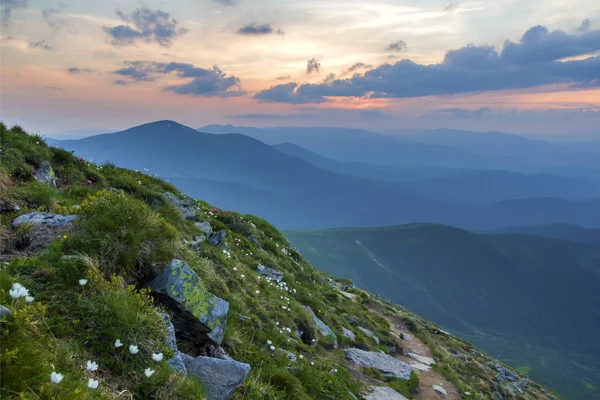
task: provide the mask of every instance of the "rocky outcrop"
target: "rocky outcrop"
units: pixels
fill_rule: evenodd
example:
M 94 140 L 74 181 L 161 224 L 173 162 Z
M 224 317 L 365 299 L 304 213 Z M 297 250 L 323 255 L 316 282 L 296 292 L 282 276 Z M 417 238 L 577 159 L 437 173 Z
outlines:
M 250 370 L 250 365 L 248 364 L 230 360 L 224 360 L 202 356 L 198 357 L 192 357 L 185 354 L 180 354 L 187 370 L 188 376 L 199 380 L 206 391 L 206 396 L 207 400 L 224 400 L 228 399 L 238 385 L 244 381 Z
M 408 400 L 408 399 L 389 387 L 371 386 L 370 389 L 371 389 L 370 393 L 363 394 L 364 400 Z
M 281 282 L 283 278 L 283 274 L 282 272 L 272 268 L 264 266 L 260 264 L 257 267 L 256 272 L 276 282 Z
M 345 350 L 346 357 L 352 362 L 360 366 L 368 368 L 373 368 L 379 371 L 386 377 L 396 377 L 400 379 L 409 380 L 412 368 L 408 363 L 396 359 L 384 353 L 366 351 L 355 348 L 350 348 Z
M 366 328 L 362 327 L 359 326 L 358 329 L 366 335 L 374 340 L 376 344 L 379 344 L 380 342 L 378 337 L 370 330 Z
M 51 186 L 56 187 L 56 177 L 54 172 L 51 166 L 48 162 L 43 162 L 34 172 L 34 178 L 39 182 Z
M 198 208 L 194 205 L 193 201 L 188 199 L 184 200 L 179 199 L 177 196 L 170 192 L 166 192 L 162 194 L 166 200 L 174 206 L 180 210 L 185 219 L 191 220 L 195 220 L 198 216 Z
M 221 344 L 226 324 L 227 314 L 229 306 L 227 302 L 207 291 L 198 276 L 185 262 L 178 260 L 173 260 L 149 285 L 154 295 L 173 311 L 173 323 L 180 333 L 180 336 L 197 343 L 204 344 L 209 341 L 217 345 Z
M 344 327 L 342 327 L 342 332 L 343 336 L 349 338 L 353 343 L 355 340 L 356 336 L 353 332 L 348 329 Z
M 65 226 L 70 224 L 79 217 L 76 215 L 62 215 L 45 212 L 28 212 L 19 216 L 13 220 L 12 224 L 15 228 L 24 224 L 40 224 L 48 226 L 56 227 Z
M 324 336 L 333 337 L 333 347 L 338 349 L 338 344 L 337 337 L 333 331 L 321 320 L 320 320 L 309 306 L 303 306 L 311 315 L 320 334 Z

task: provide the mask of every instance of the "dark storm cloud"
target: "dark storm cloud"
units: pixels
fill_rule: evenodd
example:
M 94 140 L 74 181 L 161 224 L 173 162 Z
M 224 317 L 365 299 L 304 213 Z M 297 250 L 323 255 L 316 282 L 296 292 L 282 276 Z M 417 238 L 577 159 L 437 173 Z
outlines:
M 191 64 L 174 62 L 166 63 L 162 63 L 147 61 L 135 61 L 131 62 L 126 62 L 127 67 L 114 71 L 115 74 L 128 78 L 133 81 L 153 81 L 164 75 L 172 73 L 181 78 L 185 78 L 192 79 L 185 83 L 178 85 L 171 85 L 162 90 L 173 92 L 182 95 L 191 95 L 209 97 L 227 97 L 240 96 L 246 93 L 239 89 L 240 85 L 240 79 L 234 76 L 228 76 L 224 73 L 216 66 L 210 69 L 198 68 Z
M 587 55 L 600 50 L 600 30 L 569 34 L 562 31 L 549 32 L 545 27 L 537 26 L 527 31 L 517 43 L 506 41 L 501 52 L 490 46 L 469 45 L 457 50 L 448 51 L 442 63 L 428 65 L 418 64 L 409 60 L 402 60 L 393 64 L 386 64 L 346 79 L 336 79 L 330 82 L 315 84 L 295 84 L 277 85 L 256 94 L 255 98 L 262 102 L 319 103 L 327 101 L 326 97 L 333 96 L 377 98 L 402 98 L 465 93 L 471 92 L 529 88 L 549 84 L 568 84 L 574 87 L 595 86 L 600 82 L 600 56 L 592 56 L 582 59 L 564 61 L 564 58 Z
M 250 24 L 242 27 L 238 29 L 237 33 L 242 35 L 251 36 L 262 36 L 275 34 L 279 35 L 283 35 L 285 33 L 279 29 L 275 29 L 269 24 L 264 24 L 260 25 L 254 24 Z
M 403 40 L 399 40 L 389 44 L 385 49 L 385 51 L 392 52 L 401 52 L 406 50 L 407 49 L 407 45 Z
M 188 31 L 184 28 L 178 27 L 178 21 L 171 17 L 169 13 L 159 10 L 154 11 L 147 7 L 143 7 L 135 10 L 128 16 L 117 10 L 117 15 L 123 20 L 134 25 L 120 25 L 112 27 L 103 27 L 104 30 L 111 39 L 111 43 L 115 46 L 121 46 L 132 45 L 138 40 L 149 43 L 153 42 L 166 47 L 170 46 L 176 38 Z

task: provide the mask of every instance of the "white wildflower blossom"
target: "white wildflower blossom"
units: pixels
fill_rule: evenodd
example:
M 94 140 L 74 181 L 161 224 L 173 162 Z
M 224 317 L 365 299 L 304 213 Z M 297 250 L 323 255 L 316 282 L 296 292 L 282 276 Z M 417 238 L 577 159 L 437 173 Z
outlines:
M 144 370 L 144 374 L 148 377 L 152 376 L 155 372 L 155 371 L 149 368 L 147 368 Z
M 94 389 L 98 388 L 99 382 L 98 380 L 95 380 L 91 378 L 89 378 L 88 383 L 88 388 L 93 389 Z
M 152 360 L 158 362 L 162 361 L 163 357 L 163 353 L 153 353 L 152 356 Z
M 52 372 L 50 376 L 51 383 L 56 384 L 60 383 L 60 382 L 64 377 L 65 376 L 59 373 L 53 372 Z
M 13 283 L 12 288 L 9 292 L 10 296 L 15 299 L 22 297 L 25 297 L 29 295 L 29 291 L 22 285 L 19 283 Z
M 129 352 L 132 354 L 136 354 L 140 351 L 139 350 L 138 346 L 134 345 L 130 345 L 129 348 Z
M 117 348 L 122 347 L 120 346 L 124 346 L 123 345 L 120 340 L 121 339 L 116 339 L 115 344 L 114 342 L 114 347 Z
M 86 369 L 90 371 L 96 371 L 98 368 L 98 364 L 95 362 L 88 360 Z
M 88 280 L 86 279 L 81 279 L 78 281 L 79 285 L 83 286 L 87 284 Z

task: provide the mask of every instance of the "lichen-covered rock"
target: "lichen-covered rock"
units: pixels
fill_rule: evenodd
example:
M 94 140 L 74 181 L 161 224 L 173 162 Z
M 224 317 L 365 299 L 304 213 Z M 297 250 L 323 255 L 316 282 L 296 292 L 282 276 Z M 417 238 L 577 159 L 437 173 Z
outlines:
M 25 224 L 41 224 L 54 227 L 65 226 L 70 224 L 79 217 L 76 215 L 62 215 L 45 212 L 28 212 L 19 216 L 13 220 L 12 225 L 15 227 Z
M 313 318 L 316 326 L 320 334 L 324 336 L 328 336 L 333 338 L 333 347 L 337 349 L 338 345 L 337 337 L 333 331 L 321 320 L 320 320 L 309 306 L 303 306 L 311 315 Z
M 230 360 L 223 360 L 215 358 L 205 357 L 192 357 L 182 353 L 182 358 L 190 377 L 197 378 L 205 389 L 207 400 L 224 400 L 228 399 L 238 385 L 244 381 L 250 370 L 250 365 L 248 364 Z
M 264 266 L 260 263 L 257 267 L 256 272 L 272 280 L 277 282 L 281 282 L 283 278 L 283 274 L 282 272 L 272 268 Z
M 344 327 L 342 327 L 342 330 L 343 336 L 349 338 L 353 343 L 355 340 L 356 336 L 353 332 L 348 329 Z
M 212 342 L 217 345 L 221 344 L 226 324 L 227 314 L 229 306 L 227 302 L 207 291 L 196 273 L 184 262 L 180 260 L 173 260 L 150 284 L 150 288 L 157 297 L 173 311 L 173 323 L 180 333 L 180 336 L 199 343 Z
M 371 392 L 363 395 L 365 400 L 408 400 L 408 399 L 391 388 L 390 387 L 370 386 Z
M 408 363 L 396 359 L 386 354 L 378 352 L 371 352 L 362 350 L 355 348 L 350 348 L 345 350 L 346 357 L 352 362 L 360 366 L 368 368 L 373 368 L 379 371 L 386 377 L 396 377 L 400 379 L 409 380 L 412 368 Z
M 51 186 L 56 187 L 56 177 L 54 172 L 51 166 L 48 162 L 43 162 L 34 172 L 34 178 L 39 182 Z
M 183 215 L 185 219 L 191 220 L 195 220 L 198 216 L 198 212 L 197 208 L 191 200 L 180 200 L 177 196 L 170 192 L 166 192 L 162 194 L 168 202 L 169 201 L 171 204 L 179 209 Z
M 362 327 L 358 327 L 358 329 L 374 340 L 376 344 L 379 344 L 380 342 L 378 337 L 370 330 L 366 328 Z
M 208 238 L 208 243 L 213 246 L 220 246 L 223 242 L 224 239 L 226 235 L 226 230 L 221 230 L 223 231 L 216 232 L 211 234 Z
M 159 315 L 162 319 L 165 325 L 167 333 L 167 344 L 168 348 L 174 352 L 174 356 L 166 361 L 171 368 L 173 370 L 177 372 L 183 376 L 187 376 L 187 371 L 182 359 L 181 354 L 178 350 L 176 342 L 175 328 L 171 322 L 168 314 L 163 313 L 159 313 Z

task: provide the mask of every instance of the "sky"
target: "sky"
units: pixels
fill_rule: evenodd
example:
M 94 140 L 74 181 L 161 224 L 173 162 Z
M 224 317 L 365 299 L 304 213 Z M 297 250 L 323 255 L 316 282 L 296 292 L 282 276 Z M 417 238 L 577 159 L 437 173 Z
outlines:
M 557 137 L 599 136 L 600 112 L 600 7 L 595 0 L 469 0 L 454 2 L 443 0 L 176 0 L 164 1 L 2 0 L 0 56 L 0 115 L 3 123 L 20 125 L 29 131 L 63 137 L 119 130 L 154 120 L 171 119 L 195 128 L 212 123 L 251 126 L 341 126 L 388 132 L 443 128 L 506 132 Z

